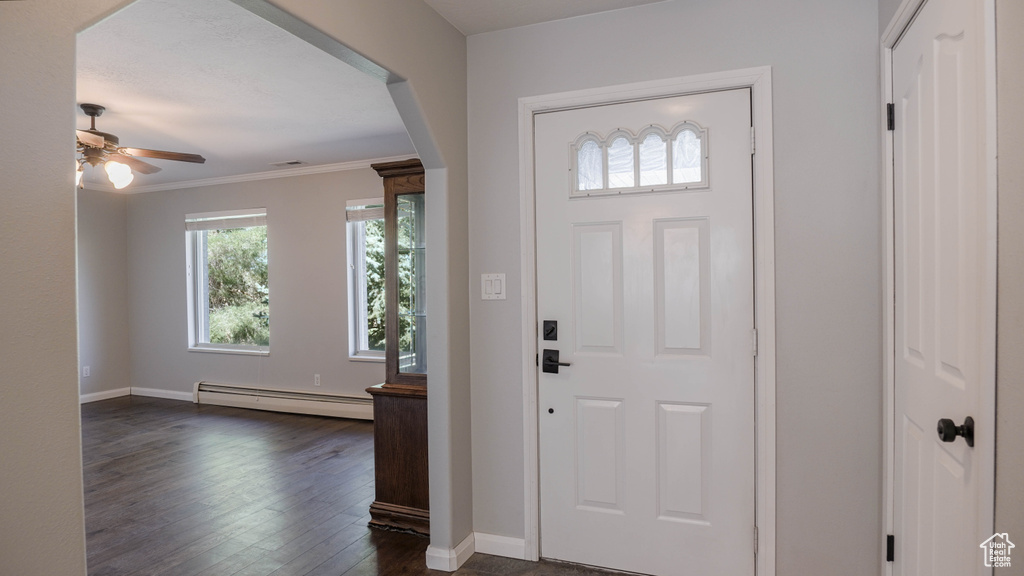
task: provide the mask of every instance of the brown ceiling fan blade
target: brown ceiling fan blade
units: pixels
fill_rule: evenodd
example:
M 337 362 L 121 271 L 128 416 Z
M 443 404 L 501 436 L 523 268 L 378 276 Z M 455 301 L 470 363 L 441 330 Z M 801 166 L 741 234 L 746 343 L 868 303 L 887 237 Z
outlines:
M 123 154 L 112 154 L 109 158 L 109 160 L 120 162 L 125 164 L 137 172 L 144 174 L 151 174 L 159 172 L 163 169 L 156 166 L 130 156 Z
M 103 148 L 105 145 L 105 141 L 102 136 L 82 130 L 76 130 L 76 135 L 79 141 L 88 146 L 98 148 Z
M 200 155 L 196 154 L 180 153 L 156 150 L 125 147 L 119 149 L 120 152 L 132 156 L 169 160 L 199 163 L 205 163 L 206 159 Z

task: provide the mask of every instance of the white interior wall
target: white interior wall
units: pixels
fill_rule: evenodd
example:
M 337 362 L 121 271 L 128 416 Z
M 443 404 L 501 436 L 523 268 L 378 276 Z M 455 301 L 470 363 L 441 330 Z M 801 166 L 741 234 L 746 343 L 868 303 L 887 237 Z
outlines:
M 489 271 L 507 273 L 508 300 L 488 301 L 472 298 L 474 530 L 514 538 L 523 538 L 522 398 L 517 99 L 525 96 L 767 65 L 773 68 L 777 309 L 777 545 L 779 574 L 827 574 L 840 569 L 853 575 L 876 572 L 881 540 L 881 252 L 880 248 L 878 10 L 876 3 L 796 0 L 699 2 L 681 0 L 469 37 L 470 209 L 470 278 Z
M 42 0 L 34 2 L 0 2 L 0 122 L 6 135 L 0 142 L 0 293 L 0 324 L 4 329 L 0 357 L 0 532 L 0 573 L 24 576 L 85 574 L 85 555 L 77 365 L 75 249 L 75 192 L 71 159 L 75 153 L 70 131 L 74 124 L 74 2 L 70 0 Z
M 878 30 L 880 35 L 889 24 L 893 17 L 896 13 L 903 0 L 878 0 L 879 13 Z
M 1024 258 L 1024 161 L 1024 101 L 1020 98 L 1024 90 L 1024 34 L 1024 4 L 1018 0 L 996 0 L 997 17 L 998 173 L 998 191 L 999 214 L 998 223 L 997 418 L 995 527 L 997 532 L 1009 533 L 1011 539 L 1024 534 L 1024 356 L 1020 352 L 1024 347 Z M 996 568 L 995 573 L 1001 576 L 1022 573 L 1016 557 L 1015 568 Z
M 193 383 L 200 380 L 368 396 L 365 388 L 384 381 L 384 364 L 350 360 L 348 354 L 348 305 L 345 200 L 383 196 L 383 182 L 371 168 L 131 195 L 127 199 L 130 324 L 132 341 L 131 386 L 191 394 Z M 271 351 L 268 357 L 188 351 L 186 266 L 184 221 L 186 214 L 258 207 L 267 208 Z M 314 374 L 321 375 L 321 387 L 313 387 Z
M 129 280 L 127 266 L 127 208 L 125 195 L 108 191 L 79 190 L 77 194 L 78 292 L 78 329 L 80 394 L 85 395 L 126 389 L 130 386 L 129 359 L 130 354 L 128 312 Z M 90 367 L 90 376 L 86 377 L 81 370 L 85 365 Z

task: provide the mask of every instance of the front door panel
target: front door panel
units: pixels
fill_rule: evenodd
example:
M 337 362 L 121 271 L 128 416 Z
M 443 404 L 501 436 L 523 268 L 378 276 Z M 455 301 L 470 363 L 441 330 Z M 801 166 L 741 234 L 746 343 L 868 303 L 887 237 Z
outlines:
M 754 573 L 754 451 L 753 256 L 750 92 L 744 89 L 537 114 L 535 118 L 538 290 L 538 327 L 546 320 L 558 320 L 558 341 L 538 339 L 538 348 L 560 350 L 559 373 L 539 372 L 541 471 L 541 556 L 649 574 L 738 575 Z M 606 164 L 589 179 L 580 176 L 590 157 L 579 153 L 589 137 L 600 144 L 595 158 Z M 695 128 L 673 140 L 672 129 L 688 122 Z M 621 152 L 627 140 L 637 144 L 633 156 Z M 696 134 L 702 136 L 703 148 L 688 148 Z M 671 146 L 672 157 L 664 161 L 664 145 Z M 659 144 L 663 132 L 671 142 Z

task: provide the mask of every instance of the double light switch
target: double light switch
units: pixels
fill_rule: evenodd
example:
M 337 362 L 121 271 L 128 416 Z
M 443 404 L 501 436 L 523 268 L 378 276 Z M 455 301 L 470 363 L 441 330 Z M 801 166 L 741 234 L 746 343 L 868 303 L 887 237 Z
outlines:
M 505 274 L 482 274 L 481 279 L 481 296 L 483 300 L 502 300 L 506 299 L 506 289 Z

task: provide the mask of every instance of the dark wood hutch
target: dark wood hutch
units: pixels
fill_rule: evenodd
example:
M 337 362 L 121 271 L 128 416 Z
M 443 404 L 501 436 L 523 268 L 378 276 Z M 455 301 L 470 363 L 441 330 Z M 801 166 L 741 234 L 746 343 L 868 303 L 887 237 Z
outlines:
M 374 404 L 375 500 L 370 506 L 371 526 L 412 531 L 429 535 L 429 507 L 427 429 L 426 323 L 424 217 L 424 169 L 418 159 L 377 164 L 372 166 L 384 180 L 386 325 L 385 333 L 386 382 L 366 389 L 372 395 Z

